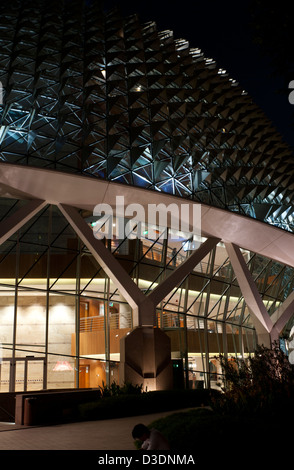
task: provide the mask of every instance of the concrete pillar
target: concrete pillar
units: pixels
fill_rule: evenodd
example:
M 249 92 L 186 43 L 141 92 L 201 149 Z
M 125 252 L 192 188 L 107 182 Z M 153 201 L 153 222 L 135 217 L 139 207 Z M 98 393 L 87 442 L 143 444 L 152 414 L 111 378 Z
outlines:
M 276 310 L 272 315 L 271 318 L 274 324 L 273 329 L 271 333 L 272 341 L 276 341 L 279 337 L 280 334 L 285 326 L 292 317 L 294 313 L 294 292 L 293 290 L 287 298 Z
M 169 337 L 161 330 L 157 328 L 145 326 L 139 326 L 120 340 L 120 383 L 129 382 L 133 384 L 142 385 L 144 391 L 161 390 L 167 390 L 173 388 L 173 377 L 171 357 L 171 347 Z
M 271 335 L 268 333 L 258 333 L 257 331 L 257 341 L 258 345 L 263 346 L 267 348 L 271 348 L 272 341 L 271 339 Z
M 243 295 L 250 312 L 252 321 L 256 329 L 258 344 L 263 345 L 268 348 L 272 347 L 273 343 L 278 341 L 281 332 L 286 324 L 293 315 L 294 309 L 294 291 L 288 297 L 277 309 L 274 313 L 270 316 L 266 309 L 250 272 L 240 251 L 240 248 L 235 245 L 230 243 L 226 243 L 226 248 L 233 268 Z
M 264 305 L 255 283 L 243 257 L 239 247 L 231 243 L 225 243 L 226 249 L 240 288 L 246 303 L 250 312 L 252 322 L 256 330 L 258 340 L 258 344 L 262 344 L 266 347 L 271 347 L 271 332 L 273 328 L 273 324 L 269 315 Z
M 270 344 L 273 345 L 273 343 L 279 341 L 280 333 L 280 332 L 276 326 L 277 325 L 274 325 L 270 333 Z
M 155 313 L 156 307 L 194 268 L 219 242 L 219 238 L 209 238 L 159 285 L 146 297 L 110 251 L 105 247 L 101 241 L 95 238 L 93 232 L 75 208 L 62 204 L 57 204 L 60 210 L 80 238 L 85 244 L 96 260 L 116 286 L 131 307 L 133 315 L 133 325 L 138 326 L 121 340 L 120 349 L 120 383 L 129 382 L 143 386 L 145 390 L 170 389 L 173 385 L 173 378 L 171 358 L 171 346 L 169 337 L 161 330 L 155 327 L 156 323 Z

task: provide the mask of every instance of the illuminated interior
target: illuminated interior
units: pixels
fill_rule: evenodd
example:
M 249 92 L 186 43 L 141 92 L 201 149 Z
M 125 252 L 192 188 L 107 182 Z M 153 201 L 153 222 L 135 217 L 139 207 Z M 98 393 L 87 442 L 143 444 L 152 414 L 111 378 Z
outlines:
M 1 391 L 28 390 L 102 386 L 119 380 L 120 339 L 131 331 L 135 326 L 131 308 L 61 215 L 56 207 L 50 205 L 1 246 L 0 271 L 0 310 L 2 358 L 1 363 Z M 224 244 L 220 242 L 215 249 L 198 264 L 182 284 L 170 292 L 157 308 L 157 326 L 163 329 L 170 338 L 175 380 L 184 380 L 189 387 L 218 387 L 222 375 L 214 356 L 225 352 L 235 357 L 246 355 L 255 349 L 256 341 L 255 330 L 231 266 Z M 191 240 L 183 240 L 183 234 L 179 234 L 179 239 L 171 241 L 169 237 L 157 240 L 127 240 L 120 244 L 114 239 L 109 241 L 111 251 L 146 295 L 159 284 L 162 278 L 167 276 L 190 256 Z M 242 249 L 244 257 L 263 295 L 263 303 L 269 311 L 279 305 L 285 282 L 285 267 Z M 10 207 L 13 201 L 2 199 L 2 209 Z M 294 275 L 289 271 L 288 276 Z
M 124 269 L 137 289 L 147 297 L 208 241 L 218 240 L 209 251 L 154 307 L 152 328 L 161 328 L 170 338 L 174 385 L 178 387 L 219 387 L 221 372 L 215 358 L 220 353 L 235 357 L 244 357 L 255 349 L 258 338 L 264 334 L 268 341 L 273 331 L 279 336 L 290 331 L 293 325 L 293 310 L 285 316 L 278 310 L 287 300 L 293 306 L 294 268 L 293 242 L 294 186 L 293 153 L 244 89 L 200 49 L 189 45 L 187 40 L 174 38 L 172 31 L 159 31 L 154 21 L 142 24 L 136 14 L 124 19 L 116 10 L 105 13 L 97 2 L 85 2 L 83 10 L 73 1 L 64 21 L 64 2 L 43 2 L 41 11 L 36 3 L 25 0 L 0 4 L 0 74 L 4 92 L 0 110 L 0 392 L 47 389 L 86 388 L 107 385 L 120 381 L 121 343 L 139 324 L 139 315 L 122 283 L 114 283 L 115 275 L 99 257 L 65 210 L 65 206 L 74 210 L 93 237 L 98 219 L 92 212 L 97 203 L 108 202 L 113 206 L 115 196 L 124 195 L 129 203 L 139 202 L 146 207 L 151 201 L 180 202 L 203 207 L 203 233 L 190 235 L 167 224 L 159 227 L 147 223 L 142 236 L 108 237 L 101 242 Z M 128 223 L 115 214 L 110 227 Z M 239 271 L 246 282 L 241 286 Z M 149 230 L 159 235 L 151 238 Z

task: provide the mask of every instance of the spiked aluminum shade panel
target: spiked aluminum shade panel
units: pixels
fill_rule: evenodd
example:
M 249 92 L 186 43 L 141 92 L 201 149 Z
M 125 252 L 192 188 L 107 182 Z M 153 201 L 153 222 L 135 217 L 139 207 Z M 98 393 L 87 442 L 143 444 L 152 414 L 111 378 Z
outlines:
M 253 217 L 292 231 L 294 180 L 293 176 L 292 153 L 264 115 L 243 89 L 199 49 L 191 48 L 187 41 L 174 38 L 171 31 L 158 31 L 155 23 L 141 24 L 136 15 L 123 19 L 116 10 L 106 13 L 94 2 L 60 0 L 56 1 L 12 0 L 0 6 L 0 78 L 4 91 L 3 103 L 0 107 L 0 158 L 2 162 L 41 167 L 82 174 L 177 195 Z

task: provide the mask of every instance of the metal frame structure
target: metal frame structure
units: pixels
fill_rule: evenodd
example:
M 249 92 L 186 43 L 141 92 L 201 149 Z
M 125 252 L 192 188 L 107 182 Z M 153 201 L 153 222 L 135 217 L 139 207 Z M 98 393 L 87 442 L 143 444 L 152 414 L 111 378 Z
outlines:
M 116 10 L 105 13 L 99 3 L 77 0 L 68 4 L 67 0 L 50 2 L 27 0 L 14 0 L 0 8 L 2 22 L 0 36 L 1 53 L 0 78 L 4 92 L 1 120 L 0 144 L 2 161 L 88 175 L 172 194 L 253 217 L 292 231 L 294 183 L 291 152 L 265 116 L 243 89 L 199 49 L 192 48 L 187 41 L 174 39 L 172 31 L 158 31 L 155 22 L 142 24 L 136 15 L 124 19 Z
M 168 237 L 162 242 L 154 241 L 144 254 L 137 252 L 126 257 L 95 238 L 87 216 L 90 212 L 61 204 L 55 205 L 38 200 L 34 203 L 2 198 L 2 227 L 6 227 L 8 236 L 2 235 L 0 271 L 4 273 L 8 260 L 14 259 L 14 280 L 11 275 L 1 281 L 1 293 L 15 291 L 13 331 L 11 343 L 4 343 L 5 361 L 34 353 L 46 358 L 46 366 L 55 355 L 74 361 L 75 369 L 79 369 L 79 361 L 88 357 L 81 350 L 81 334 L 80 303 L 83 299 L 100 298 L 104 303 L 105 360 L 108 365 L 107 381 L 111 381 L 111 360 L 109 303 L 120 296 L 120 300 L 132 310 L 130 326 L 160 326 L 176 343 L 180 356 L 185 363 L 186 379 L 188 384 L 189 352 L 198 335 L 199 344 L 197 351 L 201 355 L 206 385 L 210 382 L 211 353 L 223 353 L 241 356 L 254 350 L 255 341 L 267 344 L 277 339 L 284 329 L 292 326 L 294 269 L 260 255 L 240 248 L 233 243 L 212 237 L 204 238 L 198 249 L 187 252 L 183 252 L 183 240 L 179 245 L 177 265 L 173 263 Z M 50 346 L 50 297 L 58 294 L 74 298 L 75 334 L 75 353 L 60 354 Z M 42 345 L 18 344 L 18 303 L 21 296 L 30 294 L 44 296 L 45 302 L 44 333 Z M 92 260 L 91 276 L 88 272 L 86 285 L 81 286 L 84 256 Z M 146 266 L 153 269 L 147 288 L 142 290 L 140 284 L 146 273 Z M 70 288 L 63 288 L 62 281 L 66 273 L 70 273 Z M 96 288 L 93 282 L 99 278 L 105 286 L 104 292 Z M 60 268 L 52 274 L 52 261 L 55 254 Z M 225 251 L 221 264 L 217 264 L 216 257 L 220 249 Z M 156 247 L 160 260 L 150 257 L 151 251 Z M 83 187 L 84 177 L 79 177 L 75 182 L 75 189 L 78 194 L 78 180 Z M 68 251 L 68 239 L 75 240 L 74 247 Z M 55 172 L 45 174 L 44 179 L 57 176 Z M 198 286 L 197 293 L 191 298 L 195 282 Z M 46 274 L 38 287 L 40 272 Z M 24 169 L 13 166 L 14 174 Z M 263 224 L 266 234 L 273 229 Z M 67 264 L 62 259 L 63 253 L 67 253 Z M 214 346 L 210 345 L 212 332 L 214 336 Z M 50 387 L 45 373 L 43 382 Z M 233 295 L 235 299 L 233 309 L 230 305 Z M 79 383 L 78 373 L 75 384 Z M 242 222 L 244 218 L 236 216 Z M 30 252 L 34 257 L 27 257 Z
M 243 355 L 252 351 L 256 340 L 268 344 L 291 329 L 293 322 L 293 194 L 294 186 L 292 152 L 244 90 L 199 49 L 192 48 L 187 41 L 175 39 L 171 31 L 158 31 L 155 22 L 141 24 L 137 14 L 124 19 L 117 10 L 105 12 L 98 2 L 54 1 L 13 0 L 0 8 L 0 79 L 4 92 L 0 112 L 0 281 L 1 293 L 13 311 L 13 321 L 7 326 L 4 306 L 0 315 L 7 331 L 1 339 L 6 363 L 13 363 L 28 352 L 46 359 L 45 387 L 50 387 L 49 359 L 58 356 L 70 359 L 75 380 L 70 383 L 79 386 L 80 363 L 91 355 L 84 347 L 81 332 L 81 300 L 100 298 L 104 308 L 103 325 L 107 383 L 111 380 L 113 345 L 110 303 L 113 299 L 131 310 L 130 327 L 162 328 L 171 339 L 173 355 L 184 361 L 187 386 L 189 379 L 189 359 L 193 351 L 200 355 L 206 384 L 210 384 L 212 351 Z M 184 251 L 183 238 L 173 245 L 169 243 L 169 224 L 165 228 L 167 235 L 164 241 L 153 240 L 143 246 L 138 240 L 132 244 L 133 250 L 128 257 L 121 248 L 127 239 L 113 249 L 110 239 L 104 244 L 93 236 L 90 223 L 95 205 L 104 201 L 114 206 L 116 196 L 122 194 L 127 204 L 135 200 L 145 208 L 150 202 L 180 205 L 184 200 L 190 209 L 201 204 L 202 237 L 197 251 Z M 40 343 L 19 345 L 18 337 L 22 322 L 28 319 L 24 297 L 38 293 L 42 298 Z M 65 342 L 57 340 L 59 316 L 55 316 L 55 302 L 58 297 L 71 304 L 74 322 L 71 326 L 74 348 L 69 348 L 67 324 L 63 332 Z M 56 345 L 50 343 L 53 328 Z M 176 256 L 171 254 L 176 245 Z

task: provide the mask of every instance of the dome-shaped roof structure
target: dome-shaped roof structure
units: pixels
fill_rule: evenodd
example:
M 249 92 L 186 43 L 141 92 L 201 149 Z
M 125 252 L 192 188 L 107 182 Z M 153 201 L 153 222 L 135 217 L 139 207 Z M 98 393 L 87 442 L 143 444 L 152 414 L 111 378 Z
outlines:
M 105 13 L 92 2 L 13 0 L 0 6 L 0 78 L 5 93 L 1 107 L 0 150 L 0 161 L 77 173 L 169 193 L 250 216 L 292 230 L 294 185 L 292 153 L 268 120 L 244 90 L 209 58 L 198 49 L 190 47 L 185 39 L 175 39 L 171 31 L 158 31 L 155 23 L 141 24 L 137 16 L 122 18 L 117 11 Z

